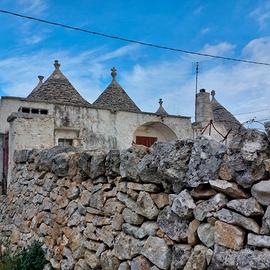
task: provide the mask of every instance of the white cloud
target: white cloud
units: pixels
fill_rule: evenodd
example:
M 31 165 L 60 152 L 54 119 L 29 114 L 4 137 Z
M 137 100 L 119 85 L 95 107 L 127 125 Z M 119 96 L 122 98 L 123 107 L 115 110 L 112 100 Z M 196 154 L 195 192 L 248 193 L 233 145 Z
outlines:
M 76 55 L 71 54 L 69 51 L 64 51 L 54 52 L 46 50 L 36 53 L 3 59 L 0 60 L 0 81 L 2 85 L 2 90 L 6 96 L 7 95 L 19 96 L 24 97 L 28 95 L 38 82 L 37 75 L 45 75 L 47 78 L 53 70 L 53 62 L 55 59 L 59 59 L 63 73 L 68 77 L 73 85 L 78 89 L 81 94 L 91 102 L 95 100 L 100 92 L 104 89 L 103 79 L 105 78 L 109 82 L 111 78 L 110 75 L 110 68 L 112 67 L 107 64 L 116 57 L 129 57 L 130 53 L 134 54 L 138 47 L 133 45 L 129 45 L 120 48 L 113 51 L 109 51 L 104 48 L 100 48 L 93 50 L 85 51 Z
M 48 1 L 46 0 L 17 0 L 18 3 L 20 7 L 21 11 L 25 12 L 23 13 L 28 13 L 31 15 L 39 15 L 43 12 L 48 8 Z
M 19 27 L 20 29 L 19 34 L 20 32 L 21 37 L 20 42 L 21 42 L 27 45 L 34 45 L 39 43 L 45 39 L 46 39 L 48 31 L 50 30 L 40 30 L 42 29 L 31 21 L 27 21 L 23 20 Z M 40 17 L 44 18 L 45 11 L 49 8 L 49 5 L 47 0 L 16 0 L 20 12 L 24 14 L 29 16 Z
M 262 4 L 261 4 L 255 9 L 250 13 L 250 16 L 254 18 L 258 23 L 261 29 L 263 29 L 269 26 L 270 20 L 270 1 L 262 1 Z
M 25 96 L 33 89 L 37 82 L 36 76 L 40 74 L 47 76 L 53 71 L 52 61 L 58 58 L 62 64 L 61 69 L 84 97 L 93 102 L 110 81 L 110 69 L 113 61 L 133 59 L 134 55 L 140 55 L 138 46 L 128 45 L 112 51 L 108 51 L 104 47 L 82 52 L 76 55 L 72 54 L 68 51 L 53 52 L 49 51 L 41 51 L 40 53 L 4 59 L 0 60 L 0 80 L 6 95 L 12 95 Z M 155 61 L 143 65 L 140 60 L 129 70 L 124 71 L 120 68 L 118 80 L 142 110 L 149 111 L 155 111 L 158 107 L 158 98 L 164 98 L 164 107 L 169 113 L 194 116 L 195 77 L 192 73 L 192 65 L 193 57 L 182 56 L 170 61 Z M 269 67 L 233 62 L 226 62 L 204 58 L 203 69 L 199 76 L 199 88 L 204 88 L 209 91 L 216 90 L 216 97 L 227 109 L 236 114 L 246 112 L 252 112 L 269 107 L 270 92 Z M 251 40 L 242 50 L 241 57 L 259 60 L 270 61 L 269 51 L 270 43 L 270 37 Z M 210 53 L 227 55 L 233 53 L 234 45 L 227 42 L 213 45 L 207 43 L 202 50 Z M 270 116 L 269 111 L 238 115 L 241 122 L 256 116 L 263 119 Z
M 206 27 L 202 29 L 201 28 L 200 34 L 203 35 L 204 35 L 210 32 L 211 28 L 210 30 L 210 27 Z
M 232 44 L 227 42 L 222 42 L 214 45 L 210 44 L 206 44 L 200 52 L 208 54 L 217 55 L 223 55 L 221 56 L 227 55 L 233 53 L 233 51 L 235 47 L 236 46 Z
M 159 97 L 164 97 L 164 107 L 171 113 L 187 115 L 194 115 L 194 106 L 195 76 L 191 74 L 191 61 L 187 58 L 183 58 L 170 62 L 155 63 L 147 66 L 139 65 L 135 66 L 131 72 L 127 74 L 124 83 L 127 89 L 135 89 L 137 94 L 136 100 L 143 109 L 154 111 L 157 107 L 157 101 Z M 205 88 L 209 91 L 214 89 L 217 93 L 216 97 L 224 106 L 233 113 L 252 112 L 256 109 L 269 108 L 270 90 L 269 71 L 269 67 L 242 63 L 226 62 L 215 60 L 207 61 L 205 57 L 203 70 L 199 76 L 199 88 Z M 270 61 L 269 57 L 270 37 L 253 40 L 242 49 L 243 55 L 248 56 L 252 59 L 262 59 Z M 227 54 L 233 51 L 234 45 L 224 42 L 213 46 L 207 44 L 202 51 L 215 54 Z M 261 118 L 270 117 L 269 111 L 265 111 L 260 113 L 255 113 L 244 115 L 238 115 L 239 121 L 244 121 L 252 117 L 256 116 Z

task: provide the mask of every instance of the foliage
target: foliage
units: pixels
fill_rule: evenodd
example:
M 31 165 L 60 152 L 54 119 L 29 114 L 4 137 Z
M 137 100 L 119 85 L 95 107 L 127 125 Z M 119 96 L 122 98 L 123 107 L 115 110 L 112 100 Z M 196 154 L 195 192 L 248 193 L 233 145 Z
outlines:
M 28 247 L 16 252 L 14 255 L 9 248 L 3 253 L 5 254 L 0 255 L 0 270 L 42 270 L 47 263 L 47 261 L 45 258 L 44 252 L 41 247 L 41 243 L 35 241 Z

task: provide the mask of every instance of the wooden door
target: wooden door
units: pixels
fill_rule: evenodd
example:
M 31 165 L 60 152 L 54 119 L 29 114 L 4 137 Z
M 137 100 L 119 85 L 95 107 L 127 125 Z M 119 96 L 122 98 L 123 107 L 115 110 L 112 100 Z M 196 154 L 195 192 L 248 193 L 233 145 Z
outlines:
M 140 136 L 136 136 L 136 144 L 143 145 L 147 147 L 153 146 L 152 145 L 153 143 L 157 141 L 157 137 L 152 137 Z

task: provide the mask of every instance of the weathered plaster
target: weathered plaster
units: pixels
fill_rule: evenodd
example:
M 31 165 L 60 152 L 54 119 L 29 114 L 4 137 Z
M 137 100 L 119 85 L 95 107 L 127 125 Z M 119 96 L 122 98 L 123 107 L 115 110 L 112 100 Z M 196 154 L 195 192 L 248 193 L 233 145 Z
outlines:
M 9 136 L 9 167 L 8 184 L 10 181 L 11 173 L 13 166 L 13 156 L 15 150 L 32 149 L 36 149 L 49 148 L 54 146 L 54 120 L 53 116 L 45 115 L 47 116 L 36 115 L 34 116 L 25 118 L 21 117 L 14 118 L 10 123 Z
M 50 114 L 53 110 L 53 106 L 52 104 L 44 103 L 32 102 L 28 102 L 23 99 L 10 97 L 2 97 L 0 100 L 0 133 L 6 133 L 9 129 L 9 122 L 8 124 L 7 119 L 10 115 L 10 114 L 14 112 L 18 112 L 19 108 L 22 107 L 27 107 L 44 109 L 48 109 L 49 113 Z

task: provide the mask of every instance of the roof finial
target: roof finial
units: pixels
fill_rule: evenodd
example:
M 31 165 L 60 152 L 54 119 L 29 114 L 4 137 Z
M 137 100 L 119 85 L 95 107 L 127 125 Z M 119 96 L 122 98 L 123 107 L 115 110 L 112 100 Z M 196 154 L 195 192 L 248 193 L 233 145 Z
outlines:
M 60 64 L 58 60 L 55 60 L 54 63 L 55 69 L 58 70 L 59 70 L 60 66 Z
M 114 81 L 117 75 L 117 70 L 114 66 L 111 70 L 111 75 L 113 79 Z
M 39 82 L 42 83 L 43 83 L 44 76 L 40 75 L 38 75 Z
M 211 92 L 212 100 L 215 99 L 215 94 L 216 94 L 215 90 L 212 90 Z
M 162 98 L 160 98 L 159 101 L 160 106 L 162 106 L 163 102 Z

